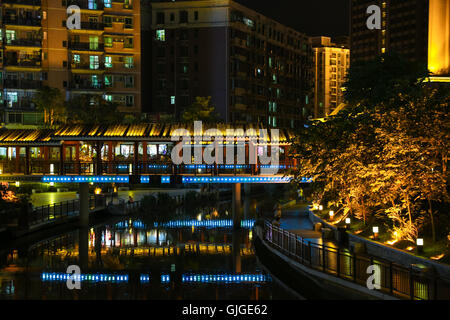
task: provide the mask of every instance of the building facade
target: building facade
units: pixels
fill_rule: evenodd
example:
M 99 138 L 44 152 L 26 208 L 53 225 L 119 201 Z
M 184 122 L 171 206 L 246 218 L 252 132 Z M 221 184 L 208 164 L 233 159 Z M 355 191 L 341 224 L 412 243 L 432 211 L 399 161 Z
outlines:
M 34 109 L 33 94 L 44 85 L 60 89 L 66 100 L 81 94 L 101 94 L 106 100 L 118 103 L 120 112 L 139 113 L 141 109 L 141 84 L 140 65 L 141 61 L 140 36 L 140 2 L 131 0 L 3 0 L 1 6 L 1 53 L 0 74 L 2 78 L 0 92 L 4 123 L 39 124 L 42 120 L 41 115 Z M 67 14 L 67 7 L 75 5 L 81 9 L 81 29 L 70 29 L 66 27 L 66 22 L 71 13 Z
M 314 57 L 314 73 L 315 77 L 314 102 L 314 118 L 324 118 L 331 114 L 340 104 L 344 102 L 342 86 L 345 82 L 350 63 L 350 50 L 344 46 L 339 46 L 331 42 L 331 38 L 327 37 L 313 37 L 312 42 Z
M 152 44 L 151 48 L 152 64 L 150 70 L 152 86 L 152 113 L 167 113 L 178 116 L 193 102 L 196 96 L 211 96 L 213 105 L 223 121 L 231 123 L 242 123 L 255 122 L 274 127 L 295 127 L 313 115 L 312 86 L 312 52 L 309 38 L 303 34 L 230 0 L 200 0 L 196 1 L 170 1 L 152 2 L 148 15 L 145 19 L 151 21 Z
M 368 61 L 385 52 L 395 52 L 402 55 L 410 60 L 429 65 L 428 69 L 435 75 L 450 75 L 450 0 L 351 0 L 351 61 Z M 369 30 L 366 23 L 369 16 L 366 12 L 367 8 L 374 4 L 381 8 L 381 30 Z

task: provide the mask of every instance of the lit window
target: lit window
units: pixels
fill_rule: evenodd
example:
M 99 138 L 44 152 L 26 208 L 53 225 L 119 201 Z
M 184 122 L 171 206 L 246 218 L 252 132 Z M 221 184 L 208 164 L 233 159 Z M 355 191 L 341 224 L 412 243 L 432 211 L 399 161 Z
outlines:
M 133 68 L 133 57 L 125 57 L 124 67 L 127 68 Z
M 90 69 L 99 69 L 99 57 L 97 56 L 90 56 Z
M 113 67 L 112 62 L 112 57 L 110 56 L 105 56 L 105 67 L 107 68 L 111 68 Z
M 112 87 L 112 75 L 105 75 L 105 87 Z
M 111 102 L 112 102 L 112 95 L 106 94 L 103 96 L 104 100 Z
M 88 0 L 88 9 L 92 10 L 96 10 L 97 8 L 97 4 L 95 0 Z
M 104 40 L 104 46 L 107 47 L 112 47 L 113 45 L 113 41 L 112 37 L 105 37 Z
M 111 8 L 112 4 L 112 0 L 103 0 L 104 4 L 104 7 L 107 8 Z
M 165 30 L 163 29 L 161 30 L 156 30 L 156 40 L 164 42 L 165 40 Z
M 76 54 L 74 54 L 73 57 L 73 63 L 80 63 L 80 55 Z
M 176 100 L 175 96 L 171 96 L 171 105 L 174 105 Z

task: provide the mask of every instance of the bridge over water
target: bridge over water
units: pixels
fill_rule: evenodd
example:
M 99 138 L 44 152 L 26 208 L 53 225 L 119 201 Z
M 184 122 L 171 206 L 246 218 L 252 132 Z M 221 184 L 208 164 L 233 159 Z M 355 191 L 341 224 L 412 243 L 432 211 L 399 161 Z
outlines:
M 131 183 L 192 184 L 231 184 L 233 192 L 233 214 L 235 225 L 239 225 L 241 208 L 241 184 L 263 183 L 268 184 L 290 182 L 289 169 L 297 165 L 296 160 L 289 157 L 290 140 L 295 136 L 292 131 L 284 129 L 268 130 L 260 126 L 250 124 L 235 126 L 224 124 L 206 125 L 199 130 L 194 125 L 180 124 L 145 123 L 130 125 L 98 125 L 84 126 L 80 125 L 64 126 L 53 129 L 0 129 L 0 181 L 31 181 L 47 183 L 79 183 L 80 203 L 79 207 L 81 224 L 87 225 L 89 216 L 89 183 L 104 183 L 127 184 Z M 191 156 L 191 163 L 174 164 L 171 158 L 172 151 L 181 140 L 173 139 L 179 130 L 184 130 L 190 139 L 188 143 L 184 140 L 180 154 L 199 151 L 202 159 L 206 149 L 213 144 L 220 147 L 223 152 L 223 158 L 217 152 L 213 153 L 216 159 L 214 164 L 200 163 Z M 262 156 L 271 159 L 273 146 L 277 148 L 276 163 L 261 163 Z M 303 182 L 311 182 L 308 178 Z M 269 168 L 271 173 L 266 173 Z

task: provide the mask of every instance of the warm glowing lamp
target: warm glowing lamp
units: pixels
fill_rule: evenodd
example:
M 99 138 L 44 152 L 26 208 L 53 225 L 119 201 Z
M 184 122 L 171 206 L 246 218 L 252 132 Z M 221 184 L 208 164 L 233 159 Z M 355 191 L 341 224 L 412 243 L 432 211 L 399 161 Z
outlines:
M 330 210 L 329 213 L 330 218 L 333 219 L 334 215 L 334 211 L 332 210 Z
M 424 245 L 424 241 L 423 238 L 417 238 L 416 242 L 417 246 L 423 246 Z
M 374 239 L 377 239 L 379 231 L 379 227 L 375 226 L 374 228 L 373 226 Z
M 345 222 L 347 225 L 351 223 L 351 219 L 350 218 L 346 218 L 345 221 Z
M 20 181 L 16 181 L 15 184 L 16 187 L 20 187 Z
M 50 174 L 52 174 L 53 176 L 54 172 L 54 164 L 50 164 Z
M 319 210 L 323 210 L 323 205 L 319 205 Z

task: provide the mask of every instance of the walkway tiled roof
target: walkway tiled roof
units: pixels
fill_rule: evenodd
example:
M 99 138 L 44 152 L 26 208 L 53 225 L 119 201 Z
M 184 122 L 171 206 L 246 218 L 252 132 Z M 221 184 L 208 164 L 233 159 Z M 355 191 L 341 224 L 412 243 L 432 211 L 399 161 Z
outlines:
M 62 126 L 56 129 L 0 129 L 0 145 L 27 144 L 58 144 L 64 140 L 68 141 L 81 140 L 121 140 L 125 141 L 140 140 L 170 141 L 173 134 L 178 130 L 186 130 L 192 137 L 206 135 L 213 136 L 217 134 L 227 135 L 227 133 L 234 132 L 237 137 L 245 137 L 247 136 L 260 137 L 260 129 L 266 129 L 259 125 L 249 124 L 241 125 L 217 124 L 203 125 L 202 131 L 194 132 L 194 124 L 187 124 L 142 123 L 144 124 L 118 125 L 70 125 Z M 293 132 L 285 129 L 279 129 L 279 139 L 281 143 L 287 143 L 293 136 Z M 273 136 L 270 128 L 267 132 L 267 142 L 270 142 Z

